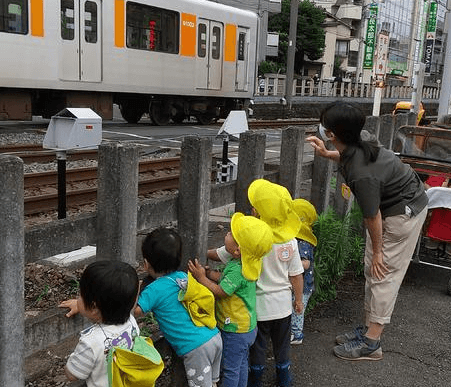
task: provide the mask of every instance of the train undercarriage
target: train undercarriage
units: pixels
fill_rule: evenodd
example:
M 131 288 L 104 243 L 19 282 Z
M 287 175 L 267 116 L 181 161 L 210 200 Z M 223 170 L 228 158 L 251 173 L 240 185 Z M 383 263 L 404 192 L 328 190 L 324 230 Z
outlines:
M 0 120 L 31 120 L 33 115 L 47 118 L 51 117 L 66 107 L 87 107 L 92 109 L 104 119 L 113 119 L 113 103 L 117 104 L 124 119 L 129 123 L 137 123 L 146 112 L 155 125 L 163 126 L 172 123 L 178 124 L 191 117 L 195 117 L 201 125 L 209 124 L 221 118 L 226 118 L 231 110 L 239 110 L 248 108 L 249 99 L 214 97 L 178 96 L 115 93 L 80 91 L 10 89 L 0 89 Z

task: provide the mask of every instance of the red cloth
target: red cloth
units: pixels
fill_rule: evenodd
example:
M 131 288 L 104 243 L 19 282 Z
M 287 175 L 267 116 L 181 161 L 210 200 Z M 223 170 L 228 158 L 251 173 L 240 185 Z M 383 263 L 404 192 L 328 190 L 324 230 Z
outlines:
M 430 238 L 438 240 L 447 242 L 451 242 L 451 210 L 443 208 L 437 208 L 432 210 L 428 228 L 426 234 Z M 432 187 L 441 186 L 446 178 L 441 176 L 432 176 L 427 179 L 425 183 Z

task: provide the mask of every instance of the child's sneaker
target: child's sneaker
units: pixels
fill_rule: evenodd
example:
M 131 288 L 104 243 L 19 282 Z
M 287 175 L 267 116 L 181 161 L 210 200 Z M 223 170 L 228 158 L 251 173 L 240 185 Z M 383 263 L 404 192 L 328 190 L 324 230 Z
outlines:
M 334 347 L 334 354 L 338 357 L 342 359 L 354 361 L 365 360 L 380 360 L 383 358 L 382 351 L 379 340 L 371 340 L 367 338 L 360 338 Z
M 302 344 L 303 340 L 303 334 L 297 335 L 291 334 L 291 339 L 290 343 L 293 345 L 297 345 Z
M 349 342 L 354 340 L 363 338 L 367 330 L 367 327 L 361 326 L 356 326 L 358 327 L 354 328 L 352 332 L 349 332 L 339 335 L 336 336 L 336 343 L 339 345 Z

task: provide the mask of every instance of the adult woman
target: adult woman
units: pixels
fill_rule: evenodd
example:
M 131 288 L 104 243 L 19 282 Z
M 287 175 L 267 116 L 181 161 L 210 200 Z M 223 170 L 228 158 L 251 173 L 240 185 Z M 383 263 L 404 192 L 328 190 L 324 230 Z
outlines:
M 357 106 L 346 102 L 334 102 L 325 108 L 321 115 L 320 135 L 322 140 L 315 136 L 306 138 L 320 156 L 334 160 L 339 164 L 339 169 L 362 210 L 367 233 L 365 252 L 365 326 L 358 327 L 352 332 L 337 336 L 337 346 L 333 349 L 336 356 L 349 360 L 378 360 L 382 358 L 380 339 L 385 324 L 389 323 L 400 286 L 406 272 L 427 213 L 427 199 L 422 182 L 410 166 L 403 164 L 393 152 L 368 141 L 362 141 L 360 134 L 365 122 L 365 116 Z M 327 150 L 324 141 L 330 142 L 337 150 Z

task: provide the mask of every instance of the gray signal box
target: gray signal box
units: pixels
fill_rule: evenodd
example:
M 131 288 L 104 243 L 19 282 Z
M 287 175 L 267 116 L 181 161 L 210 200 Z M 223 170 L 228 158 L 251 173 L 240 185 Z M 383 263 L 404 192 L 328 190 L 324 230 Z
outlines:
M 47 131 L 43 141 L 43 148 L 48 149 L 52 149 L 60 151 L 75 149 L 85 149 L 96 148 L 102 141 L 102 118 L 89 108 L 66 108 L 61 111 L 51 118 Z

